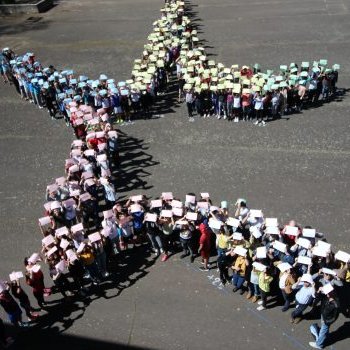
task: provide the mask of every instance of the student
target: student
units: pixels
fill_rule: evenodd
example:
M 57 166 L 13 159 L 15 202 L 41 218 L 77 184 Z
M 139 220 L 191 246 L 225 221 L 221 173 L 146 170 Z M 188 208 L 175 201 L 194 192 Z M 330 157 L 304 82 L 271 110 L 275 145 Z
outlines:
M 201 234 L 199 242 L 199 246 L 198 253 L 201 255 L 203 264 L 205 264 L 200 269 L 203 271 L 209 271 L 209 266 L 208 268 L 210 255 L 211 247 L 211 231 L 208 226 L 203 223 L 199 224 L 199 229 Z
M 267 267 L 265 271 L 259 271 L 257 272 L 258 276 L 259 290 L 261 298 L 261 299 L 258 303 L 260 306 L 256 308 L 259 311 L 265 310 L 267 306 L 267 297 L 270 291 L 270 285 L 273 280 L 273 278 L 270 273 Z
M 33 312 L 32 313 L 32 308 L 28 296 L 23 289 L 20 284 L 19 280 L 16 280 L 11 282 L 10 287 L 12 295 L 19 301 L 20 305 L 25 311 L 29 321 L 35 320 L 38 316 L 39 315 Z
M 257 91 L 254 97 L 253 101 L 255 113 L 256 120 L 254 124 L 256 125 L 260 125 L 264 126 L 265 124 L 265 122 L 263 120 L 263 111 L 264 107 L 263 98 L 260 93 L 260 91 Z
M 308 274 L 304 274 L 303 276 L 298 279 L 296 283 L 292 287 L 292 289 L 297 291 L 295 297 L 295 301 L 296 305 L 295 309 L 292 313 L 290 322 L 296 324 L 300 322 L 302 318 L 303 313 L 312 302 L 315 296 L 314 282 L 313 281 L 312 276 Z
M 236 259 L 234 264 L 232 267 L 233 272 L 232 281 L 233 287 L 234 285 L 233 291 L 234 293 L 240 290 L 240 294 L 243 295 L 244 293 L 243 284 L 245 281 L 245 277 L 248 263 L 246 257 L 244 256 L 239 255 Z
M 280 272 L 279 279 L 279 288 L 282 294 L 282 296 L 284 300 L 284 305 L 282 309 L 282 313 L 288 310 L 290 306 L 291 300 L 292 302 L 293 291 L 292 287 L 295 283 L 296 282 L 291 272 L 291 266 L 288 264 L 287 268 L 282 272 Z
M 0 282 L 0 304 L 3 308 L 4 310 L 7 314 L 10 321 L 14 326 L 19 327 L 26 327 L 29 325 L 26 323 L 22 322 L 22 312 L 18 304 L 17 303 L 10 294 L 6 286 L 3 282 Z
M 315 342 L 309 342 L 309 344 L 312 348 L 319 349 L 323 349 L 326 343 L 329 332 L 330 327 L 337 319 L 339 315 L 339 303 L 336 296 L 333 286 L 329 283 L 322 287 L 321 291 L 322 295 L 321 308 L 321 326 L 320 328 L 316 322 L 310 326 L 310 331 L 315 338 Z

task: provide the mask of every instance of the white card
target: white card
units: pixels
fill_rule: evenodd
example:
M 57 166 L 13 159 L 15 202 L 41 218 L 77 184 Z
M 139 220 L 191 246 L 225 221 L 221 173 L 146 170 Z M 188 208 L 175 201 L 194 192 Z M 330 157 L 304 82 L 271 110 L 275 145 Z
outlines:
M 51 235 L 49 235 L 45 237 L 42 240 L 42 242 L 46 247 L 50 245 L 55 243 L 55 240 L 53 236 Z
M 221 228 L 222 224 L 222 222 L 218 220 L 214 219 L 211 218 L 209 221 L 209 226 L 210 228 L 219 230 Z
M 171 210 L 162 210 L 160 214 L 160 216 L 165 218 L 169 218 L 173 217 L 173 211 Z
M 266 218 L 265 221 L 265 226 L 266 226 L 269 227 L 267 226 L 277 227 L 278 225 L 278 219 L 276 218 Z
M 314 229 L 303 228 L 302 233 L 303 236 L 306 237 L 310 238 L 314 238 L 316 234 L 316 230 Z
M 286 252 L 287 248 L 286 244 L 283 243 L 278 241 L 274 241 L 273 246 L 273 248 L 279 251 L 284 253 Z
M 187 212 L 186 216 L 186 220 L 187 219 L 191 221 L 196 221 L 198 218 L 198 214 L 194 212 Z
M 311 247 L 311 243 L 308 239 L 304 238 L 299 238 L 296 240 L 296 244 L 297 244 L 302 247 L 308 249 Z
M 266 234 L 275 235 L 280 235 L 280 231 L 278 227 L 274 226 L 269 226 L 265 228 L 265 232 Z
M 238 247 L 235 247 L 234 252 L 233 250 L 234 253 L 239 255 L 242 256 L 246 256 L 247 252 L 247 249 L 244 248 L 240 246 L 236 246 Z
M 252 217 L 259 218 L 263 217 L 263 214 L 261 210 L 253 209 L 251 209 L 249 213 L 249 216 Z
M 229 217 L 226 222 L 226 224 L 232 227 L 235 227 L 236 228 L 240 226 L 240 222 L 239 220 L 235 218 Z
M 347 253 L 343 251 L 339 250 L 335 255 L 335 259 L 343 262 L 348 263 L 350 260 L 350 254 Z
M 195 204 L 196 202 L 196 197 L 192 195 L 186 195 L 186 202 L 188 203 Z
M 147 213 L 146 213 L 145 217 L 145 221 L 152 222 L 156 222 L 157 220 L 157 214 Z
M 256 251 L 256 255 L 258 259 L 265 259 L 267 255 L 267 251 L 265 246 L 261 247 L 258 247 Z
M 102 238 L 99 232 L 94 232 L 96 233 L 93 233 L 89 235 L 88 236 L 88 237 L 90 241 L 91 242 L 93 243 L 101 240 Z
M 183 216 L 183 209 L 181 208 L 173 208 L 172 211 L 174 215 L 179 217 Z
M 311 258 L 306 256 L 298 256 L 297 259 L 297 261 L 299 264 L 310 265 L 312 264 Z
M 285 228 L 285 234 L 287 235 L 296 236 L 298 235 L 299 231 L 298 227 L 294 226 L 289 226 L 288 224 Z
M 264 265 L 264 264 L 257 262 L 253 262 L 252 266 L 258 271 L 262 271 L 260 272 L 266 271 L 267 266 Z
M 161 208 L 162 206 L 162 200 L 160 199 L 156 200 L 152 200 L 151 203 L 151 208 Z

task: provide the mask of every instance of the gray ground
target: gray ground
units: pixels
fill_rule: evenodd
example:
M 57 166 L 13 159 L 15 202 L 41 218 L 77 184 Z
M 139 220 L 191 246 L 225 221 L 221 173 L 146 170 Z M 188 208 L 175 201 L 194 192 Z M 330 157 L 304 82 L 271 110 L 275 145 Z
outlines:
M 121 195 L 143 193 L 154 195 L 170 190 L 180 196 L 189 191 L 209 191 L 214 200 L 227 199 L 231 204 L 239 197 L 246 197 L 250 207 L 263 209 L 266 216 L 278 216 L 282 222 L 296 217 L 303 225 L 310 224 L 326 234 L 335 247 L 349 251 L 349 170 L 350 144 L 348 115 L 350 102 L 347 91 L 339 101 L 269 124 L 264 128 L 245 123 L 237 124 L 214 120 L 197 120 L 189 124 L 184 108 L 169 103 L 161 118 L 137 121 L 133 126 L 123 127 L 130 149 L 126 150 L 123 176 L 131 180 L 128 186 L 121 180 Z M 111 285 L 88 306 L 80 303 L 70 315 L 70 308 L 57 309 L 57 318 L 48 319 L 46 333 L 39 333 L 29 339 L 22 334 L 20 349 L 31 349 L 34 342 L 38 348 L 46 346 L 39 334 L 54 347 L 97 348 L 113 348 L 115 343 L 158 349 L 208 349 L 224 347 L 255 349 L 307 349 L 311 336 L 307 330 L 310 320 L 291 328 L 288 315 L 281 314 L 279 306 L 260 314 L 246 299 L 232 294 L 230 289 L 216 288 L 216 271 L 199 272 L 197 262 L 192 265 L 175 257 L 164 263 L 140 256 L 132 268 L 124 267 L 131 275 L 131 281 L 121 284 L 129 287 L 119 291 Z M 350 81 L 350 69 L 347 64 L 350 53 L 350 1 L 332 0 L 251 1 L 235 0 L 191 0 L 193 13 L 209 51 L 216 60 L 226 64 L 259 62 L 264 68 L 277 67 L 282 63 L 323 58 L 342 65 L 339 87 L 348 89 Z M 53 64 L 59 68 L 67 67 L 94 77 L 103 72 L 118 79 L 128 79 L 134 57 L 139 57 L 153 21 L 158 18 L 162 0 L 80 1 L 61 1 L 56 8 L 29 21 L 27 16 L 17 18 L 0 18 L 0 47 L 11 46 L 17 51 L 34 51 L 44 64 Z M 61 174 L 72 134 L 62 121 L 51 121 L 47 114 L 20 100 L 13 89 L 0 84 L 1 131 L 0 138 L 2 176 L 0 194 L 1 261 L 0 277 L 22 267 L 22 258 L 37 249 L 40 237 L 36 221 L 43 212 L 45 186 Z M 332 349 L 348 349 L 350 322 L 341 317 L 333 327 Z M 58 330 L 65 336 L 58 337 Z

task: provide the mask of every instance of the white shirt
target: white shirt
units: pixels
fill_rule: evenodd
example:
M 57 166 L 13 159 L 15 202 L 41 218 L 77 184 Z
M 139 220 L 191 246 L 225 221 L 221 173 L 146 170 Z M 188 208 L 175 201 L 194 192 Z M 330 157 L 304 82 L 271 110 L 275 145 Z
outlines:
M 280 289 L 284 289 L 286 286 L 286 279 L 288 278 L 288 274 L 286 273 L 282 274 L 282 275 L 279 281 L 279 287 Z
M 236 108 L 240 108 L 241 106 L 241 101 L 240 97 L 234 97 L 233 102 L 233 107 Z

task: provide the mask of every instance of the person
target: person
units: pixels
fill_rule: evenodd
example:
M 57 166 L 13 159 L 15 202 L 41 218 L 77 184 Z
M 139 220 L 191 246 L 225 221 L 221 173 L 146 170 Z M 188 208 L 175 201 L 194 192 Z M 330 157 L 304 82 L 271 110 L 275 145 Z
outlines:
M 186 91 L 185 98 L 188 114 L 189 121 L 193 121 L 193 110 L 194 96 L 192 91 L 191 90 L 187 90 L 189 91 Z
M 146 221 L 146 216 L 144 220 L 145 228 L 146 232 L 151 244 L 156 257 L 158 257 L 160 253 L 164 253 L 163 245 L 162 243 L 160 230 L 158 222 L 156 222 Z
M 82 246 L 77 250 L 77 255 L 80 259 L 83 265 L 83 266 L 88 272 L 92 281 L 93 285 L 98 285 L 101 281 L 102 277 L 99 270 L 94 254 L 92 247 L 82 242 Z
M 282 309 L 282 313 L 288 310 L 289 309 L 293 293 L 292 287 L 295 283 L 296 282 L 291 272 L 291 267 L 288 263 L 288 268 L 284 271 L 280 273 L 279 278 L 279 288 L 282 294 L 284 301 L 284 305 Z
M 320 288 L 322 289 L 319 291 L 322 293 L 321 310 L 321 326 L 320 328 L 316 322 L 310 326 L 310 331 L 315 338 L 315 342 L 309 342 L 309 344 L 312 348 L 319 349 L 323 349 L 326 343 L 327 338 L 329 333 L 330 326 L 336 321 L 339 315 L 339 303 L 334 289 L 332 285 L 329 283 Z
M 44 276 L 41 270 L 41 269 L 40 265 L 36 264 L 32 265 L 33 264 L 26 264 L 26 262 L 25 261 L 27 271 L 26 272 L 25 276 L 26 280 L 26 282 L 32 289 L 34 297 L 35 297 L 40 308 L 44 308 L 46 304 L 45 300 L 44 299 L 44 295 L 48 295 L 49 294 L 49 290 L 45 288 L 44 281 Z
M 295 301 L 296 305 L 295 309 L 292 313 L 290 322 L 296 324 L 300 322 L 302 317 L 303 313 L 312 302 L 315 296 L 314 283 L 311 274 L 305 274 L 299 278 L 295 284 L 292 287 L 293 290 L 297 290 L 295 297 Z
M 263 111 L 264 107 L 263 98 L 260 93 L 260 91 L 257 91 L 255 95 L 253 100 L 255 113 L 256 118 L 255 125 L 260 125 L 264 126 L 265 124 L 265 122 L 263 120 Z
M 3 282 L 0 282 L 0 304 L 3 308 L 4 310 L 7 314 L 10 321 L 14 326 L 18 327 L 25 327 L 29 324 L 22 322 L 22 312 L 19 306 L 12 296 L 10 294 L 6 286 Z
M 203 271 L 209 271 L 209 266 L 208 268 L 209 263 L 211 244 L 210 230 L 208 226 L 203 223 L 199 224 L 199 229 L 201 234 L 199 242 L 199 246 L 198 253 L 201 255 L 204 266 L 200 268 Z
M 243 295 L 244 293 L 243 285 L 245 281 L 245 277 L 248 264 L 245 256 L 238 255 L 236 259 L 233 267 L 232 268 L 233 270 L 232 283 L 234 287 L 233 290 L 234 293 L 240 290 L 240 294 Z
M 257 272 L 258 276 L 258 282 L 261 299 L 258 303 L 259 305 L 256 310 L 260 311 L 265 310 L 267 306 L 267 297 L 270 291 L 270 285 L 273 280 L 273 278 L 267 268 L 266 267 L 265 271 L 259 271 Z
M 25 311 L 29 321 L 35 320 L 39 315 L 38 314 L 33 312 L 32 309 L 28 295 L 25 292 L 21 286 L 19 280 L 15 280 L 11 282 L 10 286 L 12 295 L 19 301 L 20 305 Z
M 192 234 L 193 236 L 193 227 L 189 225 L 188 221 L 184 221 L 180 226 L 180 231 L 179 236 L 180 234 L 180 240 L 183 251 L 183 255 L 182 253 L 180 257 L 182 259 L 189 255 L 191 256 L 190 261 L 191 259 L 191 263 L 193 263 L 195 259 L 195 255 L 193 249 Z M 177 223 L 176 226 L 178 226 Z

